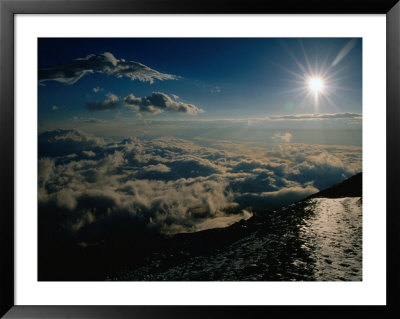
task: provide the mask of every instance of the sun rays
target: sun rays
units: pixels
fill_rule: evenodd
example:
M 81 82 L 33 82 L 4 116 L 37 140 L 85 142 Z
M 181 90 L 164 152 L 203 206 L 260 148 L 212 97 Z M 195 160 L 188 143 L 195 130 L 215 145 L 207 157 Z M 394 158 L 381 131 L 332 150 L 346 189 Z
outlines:
M 296 56 L 292 50 L 288 46 L 283 43 L 282 44 L 291 59 L 295 62 L 296 68 L 292 69 L 279 65 L 278 66 L 288 72 L 292 77 L 286 81 L 293 83 L 291 88 L 280 93 L 293 93 L 297 94 L 297 101 L 298 111 L 303 112 L 311 111 L 316 113 L 325 112 L 335 112 L 340 110 L 332 98 L 340 95 L 341 91 L 350 90 L 352 89 L 341 86 L 341 81 L 345 79 L 344 72 L 351 64 L 338 67 L 343 61 L 344 57 L 351 51 L 355 44 L 355 39 L 350 41 L 336 54 L 327 54 L 322 57 L 318 57 L 318 54 L 314 52 L 308 52 L 299 38 L 300 51 L 302 56 Z

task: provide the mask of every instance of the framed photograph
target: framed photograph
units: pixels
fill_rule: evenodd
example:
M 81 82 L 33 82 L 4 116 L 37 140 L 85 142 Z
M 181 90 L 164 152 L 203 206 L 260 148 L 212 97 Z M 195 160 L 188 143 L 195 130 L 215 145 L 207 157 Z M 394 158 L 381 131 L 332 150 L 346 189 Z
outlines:
M 2 207 L 0 218 L 2 244 L 1 273 L 1 314 L 6 318 L 117 318 L 190 317 L 301 316 L 352 317 L 370 315 L 387 319 L 398 315 L 396 253 L 398 219 L 396 205 L 399 120 L 400 5 L 395 1 L 302 2 L 232 3 L 228 7 L 222 3 L 171 1 L 82 1 L 1 1 L 1 66 L 0 101 Z

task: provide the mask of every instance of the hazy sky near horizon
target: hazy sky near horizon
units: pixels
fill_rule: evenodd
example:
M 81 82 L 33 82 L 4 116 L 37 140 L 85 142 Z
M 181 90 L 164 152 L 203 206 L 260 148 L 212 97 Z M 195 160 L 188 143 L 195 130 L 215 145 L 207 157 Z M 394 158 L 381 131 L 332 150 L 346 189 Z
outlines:
M 301 39 L 281 38 L 132 38 L 128 39 L 40 38 L 38 50 L 39 84 L 38 88 L 39 122 L 41 130 L 61 128 L 81 128 L 100 136 L 205 136 L 219 134 L 221 138 L 229 138 L 236 134 L 238 139 L 250 140 L 265 136 L 270 140 L 278 130 L 282 135 L 288 132 L 293 136 L 292 141 L 305 143 L 353 145 L 361 145 L 362 81 L 362 39 L 336 38 L 307 38 Z M 321 88 L 312 88 L 313 78 Z M 321 131 L 319 140 L 315 135 L 315 130 Z

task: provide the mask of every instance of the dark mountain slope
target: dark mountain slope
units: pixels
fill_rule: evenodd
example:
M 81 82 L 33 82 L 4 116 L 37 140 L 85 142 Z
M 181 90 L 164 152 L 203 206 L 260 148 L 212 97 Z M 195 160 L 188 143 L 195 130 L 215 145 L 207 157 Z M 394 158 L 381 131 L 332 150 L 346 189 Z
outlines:
M 109 280 L 158 281 L 162 280 L 173 281 L 216 281 L 261 280 L 265 281 L 284 280 L 362 280 L 361 262 L 362 230 L 361 201 L 356 197 L 361 197 L 362 177 L 360 173 L 343 182 L 303 200 L 271 212 L 258 213 L 246 221 L 241 221 L 227 228 L 206 230 L 201 232 L 176 235 L 164 241 L 161 249 L 152 254 L 145 266 L 134 269 L 120 271 L 108 277 Z
M 309 198 L 313 198 L 322 197 L 330 198 L 353 197 L 362 197 L 362 171 L 346 180 L 327 189 L 310 196 Z

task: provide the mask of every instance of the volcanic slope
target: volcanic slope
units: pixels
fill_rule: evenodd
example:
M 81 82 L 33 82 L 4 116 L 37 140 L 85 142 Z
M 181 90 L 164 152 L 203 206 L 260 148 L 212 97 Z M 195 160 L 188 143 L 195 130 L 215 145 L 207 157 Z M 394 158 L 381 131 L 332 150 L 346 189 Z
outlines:
M 315 194 L 305 199 L 271 212 L 258 213 L 246 221 L 242 221 L 223 229 L 212 229 L 196 233 L 176 235 L 168 240 L 160 251 L 153 254 L 145 265 L 134 270 L 123 270 L 107 278 L 108 280 L 151 281 L 286 281 L 362 281 L 362 174 L 360 173 L 339 184 Z

